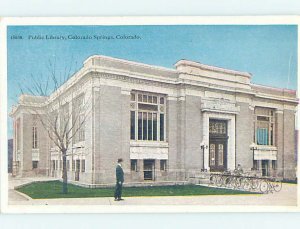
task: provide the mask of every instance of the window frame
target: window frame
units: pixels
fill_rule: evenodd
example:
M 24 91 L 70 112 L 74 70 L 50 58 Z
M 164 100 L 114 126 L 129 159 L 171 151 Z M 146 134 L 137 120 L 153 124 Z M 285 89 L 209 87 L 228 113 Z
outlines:
M 37 126 L 35 125 L 33 126 L 32 127 L 32 149 L 38 149 L 38 135 Z
M 83 159 L 81 161 L 81 172 L 85 172 L 86 170 L 86 161 L 87 160 Z
M 272 146 L 276 146 L 275 133 L 276 129 L 275 128 L 276 118 L 275 113 L 275 109 L 266 107 L 255 107 L 254 110 L 254 141 L 257 145 Z M 258 141 L 258 129 L 263 129 L 265 128 L 258 128 L 259 126 L 264 124 L 267 125 L 267 128 L 268 132 L 267 144 L 259 144 Z
M 75 125 L 76 127 L 77 128 L 73 128 L 73 134 L 75 130 L 76 132 L 73 137 L 73 144 L 74 144 L 85 141 L 85 114 L 86 116 L 84 109 L 83 109 L 85 105 L 85 95 L 86 94 L 82 93 L 81 94 L 74 98 L 73 97 L 72 104 L 72 125 Z M 82 125 L 80 127 L 81 120 L 84 120 Z M 76 120 L 74 124 L 74 122 L 75 118 Z M 78 112 L 80 113 L 75 113 Z
M 137 172 L 138 171 L 137 166 L 137 159 L 131 159 L 130 162 L 130 170 L 133 172 Z
M 165 159 L 161 159 L 160 162 L 160 171 L 167 171 L 167 160 Z
M 35 160 L 36 161 L 32 161 L 32 169 L 38 169 L 38 167 L 39 161 Z
M 167 127 L 166 122 L 167 115 L 166 112 L 167 100 L 165 95 L 155 93 L 140 91 L 131 91 L 130 98 L 130 140 L 133 141 L 159 142 L 167 142 L 166 127 Z M 156 106 L 156 109 L 151 109 L 150 110 L 151 106 Z M 148 105 L 149 109 L 144 109 L 141 107 L 147 107 Z M 134 123 L 132 123 L 133 116 L 134 114 Z M 145 131 L 144 129 L 144 125 L 147 126 Z M 162 114 L 163 116 L 163 120 L 161 120 Z M 161 127 L 161 123 L 163 123 L 163 127 Z M 151 130 L 149 130 L 149 126 L 151 126 Z M 134 127 L 134 133 L 132 131 Z M 146 117 L 146 119 L 143 118 Z

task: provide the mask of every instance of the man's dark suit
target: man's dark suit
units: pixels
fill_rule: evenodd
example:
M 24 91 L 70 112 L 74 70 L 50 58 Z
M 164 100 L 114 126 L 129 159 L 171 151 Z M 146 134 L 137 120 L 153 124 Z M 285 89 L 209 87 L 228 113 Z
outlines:
M 122 187 L 124 180 L 124 173 L 122 168 L 119 163 L 116 168 L 116 184 L 115 193 L 114 195 L 115 199 L 119 200 L 121 199 L 122 191 Z

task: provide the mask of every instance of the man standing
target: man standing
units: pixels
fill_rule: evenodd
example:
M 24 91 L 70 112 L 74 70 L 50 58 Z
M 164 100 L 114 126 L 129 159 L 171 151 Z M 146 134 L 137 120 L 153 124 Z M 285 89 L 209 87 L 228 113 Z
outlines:
M 122 187 L 124 180 L 124 174 L 121 163 L 122 163 L 123 160 L 121 158 L 117 161 L 118 163 L 116 167 L 116 185 L 115 192 L 114 196 L 116 202 L 117 201 L 124 200 L 121 198 L 122 192 Z

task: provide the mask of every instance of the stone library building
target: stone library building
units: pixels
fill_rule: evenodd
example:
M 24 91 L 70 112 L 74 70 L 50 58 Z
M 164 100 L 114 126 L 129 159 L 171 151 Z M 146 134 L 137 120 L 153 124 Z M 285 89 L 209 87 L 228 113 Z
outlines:
M 69 115 L 81 111 L 75 107 L 79 104 L 89 103 L 89 110 L 83 124 L 76 132 L 68 148 L 66 165 L 69 180 L 83 184 L 95 185 L 115 183 L 115 167 L 118 158 L 122 158 L 125 177 L 125 183 L 181 182 L 202 171 L 218 172 L 233 170 L 240 164 L 244 171 L 256 170 L 261 176 L 276 176 L 292 180 L 296 178 L 296 157 L 295 118 L 298 101 L 294 90 L 275 88 L 251 83 L 251 74 L 204 64 L 187 60 L 179 60 L 172 69 L 99 55 L 94 55 L 85 60 L 82 68 L 72 76 L 56 91 L 46 97 L 27 95 L 20 95 L 18 104 L 14 106 L 10 114 L 13 119 L 14 133 L 13 172 L 14 176 L 39 176 L 62 177 L 62 155 L 49 136 L 44 126 L 30 110 L 33 107 L 39 107 L 40 114 L 45 114 L 52 110 L 63 108 Z M 55 102 L 63 97 L 64 104 Z

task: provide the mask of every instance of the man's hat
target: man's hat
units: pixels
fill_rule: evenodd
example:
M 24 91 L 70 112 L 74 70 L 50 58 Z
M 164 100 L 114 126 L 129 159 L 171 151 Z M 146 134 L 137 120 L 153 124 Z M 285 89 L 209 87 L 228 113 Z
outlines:
M 121 158 L 120 157 L 117 161 L 118 163 L 123 162 L 123 159 Z

